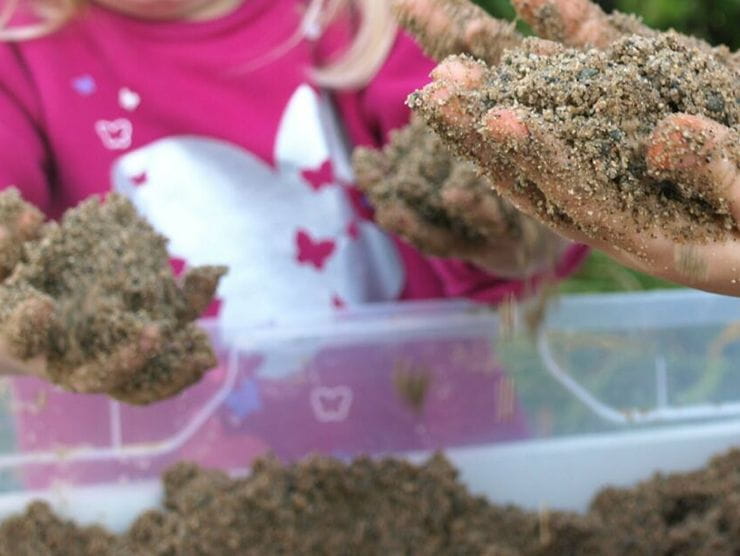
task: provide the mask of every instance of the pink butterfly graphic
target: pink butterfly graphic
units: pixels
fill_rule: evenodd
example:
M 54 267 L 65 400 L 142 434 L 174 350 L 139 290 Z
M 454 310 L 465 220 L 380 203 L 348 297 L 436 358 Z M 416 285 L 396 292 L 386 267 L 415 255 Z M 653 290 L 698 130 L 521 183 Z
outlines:
M 321 167 L 316 170 L 304 170 L 302 173 L 303 178 L 306 180 L 314 191 L 318 191 L 327 186 L 333 185 L 334 181 L 334 175 L 331 161 L 328 160 L 323 163 Z
M 141 186 L 147 183 L 148 179 L 147 171 L 146 173 L 145 171 L 138 174 L 131 176 L 131 180 L 134 185 L 137 186 Z
M 321 271 L 324 267 L 326 262 L 335 250 L 336 246 L 335 242 L 330 240 L 314 241 L 307 232 L 303 230 L 299 230 L 296 235 L 297 257 L 298 262 L 302 264 L 309 264 Z

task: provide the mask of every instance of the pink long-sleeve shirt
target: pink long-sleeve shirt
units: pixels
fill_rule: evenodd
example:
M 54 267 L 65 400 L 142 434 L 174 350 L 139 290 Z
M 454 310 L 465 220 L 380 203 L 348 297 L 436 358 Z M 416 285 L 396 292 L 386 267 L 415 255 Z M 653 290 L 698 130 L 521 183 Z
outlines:
M 399 36 L 386 63 L 370 84 L 360 90 L 330 94 L 310 84 L 309 68 L 325 61 L 348 42 L 351 23 L 339 23 L 320 39 L 293 40 L 303 18 L 302 2 L 294 0 L 248 0 L 228 16 L 209 22 L 154 22 L 134 19 L 94 5 L 60 31 L 39 40 L 0 45 L 0 186 L 17 185 L 26 197 L 54 217 L 88 197 L 113 190 L 128 196 L 148 220 L 171 240 L 170 251 L 183 265 L 226 264 L 231 270 L 219 291 L 221 318 L 229 325 L 266 321 L 285 314 L 389 300 L 463 296 L 493 303 L 524 288 L 522 283 L 498 279 L 465 262 L 425 257 L 398 239 L 387 236 L 369 219 L 361 198 L 353 191 L 348 155 L 353 144 L 381 146 L 389 131 L 403 125 L 409 117 L 404 101 L 408 93 L 425 83 L 433 65 L 407 36 Z M 562 262 L 561 271 L 568 272 L 582 256 L 583 249 L 573 249 Z

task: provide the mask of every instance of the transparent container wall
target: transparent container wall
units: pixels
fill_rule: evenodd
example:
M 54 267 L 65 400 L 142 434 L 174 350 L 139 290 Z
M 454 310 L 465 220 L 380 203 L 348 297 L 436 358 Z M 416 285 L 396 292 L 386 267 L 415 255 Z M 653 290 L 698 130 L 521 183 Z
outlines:
M 103 398 L 70 394 L 31 379 L 8 380 L 3 388 L 0 424 L 0 491 L 8 493 L 67 485 L 117 484 L 155 477 L 170 464 L 183 459 L 233 471 L 246 469 L 253 458 L 271 452 L 288 461 L 316 452 L 346 459 L 359 454 L 398 454 L 443 449 L 473 449 L 489 446 L 514 446 L 540 439 L 575 438 L 585 435 L 729 421 L 740 413 L 740 300 L 682 291 L 665 293 L 562 298 L 535 335 L 512 335 L 510 330 L 500 330 L 496 312 L 457 302 L 380 306 L 313 319 L 279 323 L 269 328 L 224 331 L 207 322 L 221 362 L 201 383 L 172 400 L 144 408 L 129 407 Z

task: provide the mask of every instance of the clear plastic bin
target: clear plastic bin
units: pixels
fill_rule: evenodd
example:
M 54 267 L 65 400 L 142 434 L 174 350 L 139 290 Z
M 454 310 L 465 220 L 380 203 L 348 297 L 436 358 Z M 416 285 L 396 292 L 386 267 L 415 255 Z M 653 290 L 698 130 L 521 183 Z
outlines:
M 183 459 L 241 474 L 255 457 L 271 452 L 288 462 L 314 452 L 347 459 L 360 454 L 405 456 L 415 460 L 444 449 L 472 490 L 499 502 L 511 502 L 530 508 L 584 509 L 592 495 L 606 484 L 629 485 L 657 471 L 687 470 L 704 464 L 709 456 L 740 443 L 740 300 L 683 290 L 657 293 L 568 297 L 560 300 L 535 336 L 512 336 L 510 329 L 501 330 L 496 312 L 458 301 L 375 306 L 321 317 L 286 320 L 261 329 L 223 330 L 206 321 L 221 362 L 201 383 L 172 400 L 144 408 L 129 407 L 101 397 L 72 395 L 32 379 L 8 380 L 0 398 L 0 518 L 21 510 L 31 498 L 46 498 L 62 513 L 84 523 L 101 522 L 118 531 L 126 527 L 137 513 L 158 503 L 160 474 L 168 465 Z

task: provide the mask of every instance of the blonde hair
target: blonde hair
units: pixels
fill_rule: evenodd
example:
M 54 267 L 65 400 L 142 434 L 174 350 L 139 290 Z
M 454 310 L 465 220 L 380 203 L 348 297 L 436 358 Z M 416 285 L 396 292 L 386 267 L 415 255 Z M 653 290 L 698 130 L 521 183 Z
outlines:
M 355 11 L 359 19 L 359 24 L 353 41 L 339 59 L 326 66 L 314 68 L 311 74 L 316 84 L 330 88 L 357 88 L 367 83 L 379 70 L 391 49 L 396 33 L 396 26 L 393 20 L 388 0 L 310 0 L 301 27 L 290 41 L 270 55 L 271 60 L 286 51 L 305 38 L 318 38 L 339 14 Z M 22 0 L 0 0 L 4 4 L 0 10 L 0 40 L 11 41 L 29 40 L 47 35 L 61 28 L 89 4 L 90 0 L 27 0 L 33 14 L 39 21 L 28 25 L 9 26 L 10 20 L 18 10 Z

